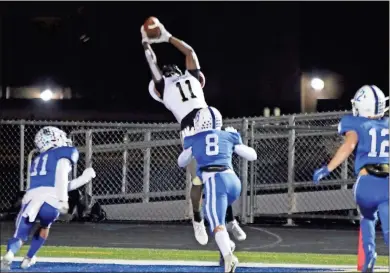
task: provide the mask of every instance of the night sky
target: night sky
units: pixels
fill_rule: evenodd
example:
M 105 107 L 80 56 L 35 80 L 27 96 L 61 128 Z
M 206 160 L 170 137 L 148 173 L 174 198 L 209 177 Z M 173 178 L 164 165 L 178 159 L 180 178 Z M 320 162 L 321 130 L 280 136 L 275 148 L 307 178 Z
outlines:
M 299 77 L 302 72 L 325 70 L 336 72 L 344 77 L 345 92 L 338 104 L 337 108 L 350 109 L 349 100 L 356 90 L 364 84 L 375 84 L 389 94 L 389 2 L 111 2 L 81 3 L 69 2 L 57 3 L 15 3 L 2 6 L 2 57 L 1 62 L 3 86 L 17 86 L 43 84 L 69 86 L 79 96 L 83 97 L 89 107 L 103 111 L 127 111 L 133 113 L 159 113 L 166 114 L 167 110 L 150 97 L 147 89 L 150 78 L 142 47 L 139 29 L 146 18 L 152 15 L 158 17 L 173 35 L 185 41 L 194 48 L 199 58 L 202 70 L 206 77 L 205 95 L 209 104 L 220 109 L 225 116 L 233 117 L 261 115 L 265 106 L 282 108 L 282 113 L 299 112 Z M 160 65 L 174 63 L 184 69 L 184 57 L 170 44 L 153 45 Z M 31 20 L 35 16 L 51 16 L 62 18 L 58 25 L 50 30 Z M 86 34 L 91 39 L 84 44 L 80 39 L 81 34 Z

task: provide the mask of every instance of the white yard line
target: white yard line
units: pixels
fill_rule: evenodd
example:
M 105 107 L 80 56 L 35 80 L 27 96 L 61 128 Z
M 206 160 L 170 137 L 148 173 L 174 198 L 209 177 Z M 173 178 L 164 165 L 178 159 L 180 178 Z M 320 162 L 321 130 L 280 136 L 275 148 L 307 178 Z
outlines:
M 217 262 L 193 261 L 178 261 L 156 260 L 128 260 L 106 259 L 78 258 L 72 258 L 38 257 L 37 261 L 40 262 L 70 263 L 93 264 L 106 264 L 129 265 L 149 265 L 192 266 L 217 266 L 220 264 Z M 270 267 L 293 268 L 299 268 L 322 269 L 337 269 L 350 272 L 351 270 L 356 271 L 356 265 L 345 266 L 335 265 L 322 265 L 300 264 L 280 264 L 258 263 L 240 263 L 238 267 L 254 267 L 263 268 Z M 389 267 L 381 266 L 376 267 L 376 272 L 389 272 Z M 23 257 L 15 257 L 15 261 L 21 261 Z

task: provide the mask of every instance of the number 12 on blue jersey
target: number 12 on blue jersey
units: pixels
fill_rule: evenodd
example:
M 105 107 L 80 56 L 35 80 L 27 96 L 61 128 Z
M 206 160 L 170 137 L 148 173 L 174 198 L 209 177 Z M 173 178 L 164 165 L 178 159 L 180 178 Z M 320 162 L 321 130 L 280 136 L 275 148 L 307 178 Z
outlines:
M 389 157 L 389 151 L 388 149 L 389 145 L 389 141 L 387 136 L 389 135 L 389 129 L 382 129 L 380 130 L 379 145 L 379 157 Z M 378 157 L 378 149 L 377 141 L 379 133 L 378 135 L 378 131 L 376 128 L 372 128 L 369 130 L 369 134 L 371 137 L 371 145 L 370 152 L 367 157 Z M 382 138 L 386 137 L 386 139 Z

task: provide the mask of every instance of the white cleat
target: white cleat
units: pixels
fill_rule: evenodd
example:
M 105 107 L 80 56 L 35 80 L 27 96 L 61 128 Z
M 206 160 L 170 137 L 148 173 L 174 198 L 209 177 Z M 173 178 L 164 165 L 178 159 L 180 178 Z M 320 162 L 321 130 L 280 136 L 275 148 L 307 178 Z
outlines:
M 246 238 L 246 234 L 239 225 L 237 221 L 235 219 L 227 224 L 227 230 L 232 233 L 236 240 L 240 241 L 244 241 Z
M 13 252 L 9 251 L 2 257 L 0 265 L 0 271 L 2 272 L 9 271 L 11 269 L 11 265 L 13 261 L 14 257 L 14 256 Z
M 234 273 L 239 262 L 238 261 L 237 257 L 232 254 L 230 254 L 224 257 L 224 263 L 225 273 Z
M 199 222 L 193 221 L 194 235 L 199 244 L 204 245 L 206 245 L 208 242 L 208 237 L 204 223 L 203 219 L 201 222 Z
M 21 264 L 21 268 L 23 269 L 27 269 L 34 265 L 36 262 L 36 256 L 34 256 L 31 258 L 25 257 L 22 262 Z

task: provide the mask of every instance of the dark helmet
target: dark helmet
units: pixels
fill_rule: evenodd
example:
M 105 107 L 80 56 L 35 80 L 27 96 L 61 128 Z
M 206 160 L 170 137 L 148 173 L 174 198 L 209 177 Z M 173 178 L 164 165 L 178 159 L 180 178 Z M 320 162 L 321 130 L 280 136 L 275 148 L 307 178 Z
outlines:
M 165 77 L 170 77 L 174 75 L 176 75 L 181 76 L 182 74 L 181 70 L 179 69 L 177 65 L 164 65 L 162 69 L 162 72 Z

